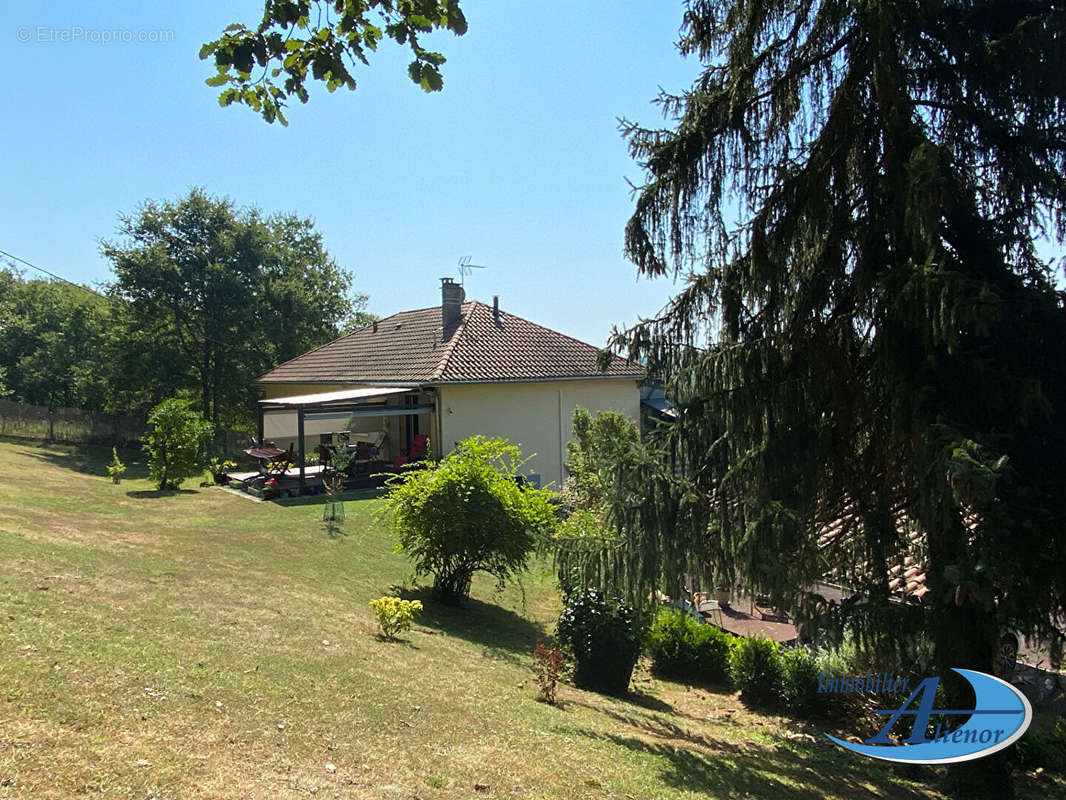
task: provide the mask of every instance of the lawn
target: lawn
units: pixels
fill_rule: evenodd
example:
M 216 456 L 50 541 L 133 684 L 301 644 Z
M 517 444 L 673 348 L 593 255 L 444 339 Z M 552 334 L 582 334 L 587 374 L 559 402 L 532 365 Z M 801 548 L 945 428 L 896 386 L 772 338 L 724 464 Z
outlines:
M 641 669 L 634 697 L 616 701 L 562 686 L 560 709 L 536 702 L 529 657 L 537 637 L 551 629 L 559 604 L 548 564 L 541 564 L 518 586 L 496 594 L 490 581 L 476 582 L 470 604 L 456 611 L 426 601 L 426 610 L 403 643 L 380 642 L 367 602 L 411 581 L 410 570 L 376 516 L 381 504 L 372 494 L 350 499 L 342 532 L 330 536 L 321 524 L 321 504 L 256 503 L 191 480 L 181 493 L 160 495 L 143 478 L 143 464 L 133 463 L 120 486 L 102 477 L 109 452 L 0 442 L 0 797 L 188 797 L 545 798 L 901 798 L 936 797 L 906 772 L 859 759 L 823 741 L 818 727 L 748 712 L 732 694 L 708 692 L 654 679 Z

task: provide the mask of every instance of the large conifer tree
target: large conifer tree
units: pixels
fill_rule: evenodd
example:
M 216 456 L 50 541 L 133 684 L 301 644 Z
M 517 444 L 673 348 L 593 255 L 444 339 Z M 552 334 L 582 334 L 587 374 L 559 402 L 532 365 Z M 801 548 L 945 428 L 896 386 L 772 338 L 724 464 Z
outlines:
M 626 249 L 642 274 L 683 276 L 685 286 L 659 316 L 617 336 L 666 383 L 681 412 L 670 432 L 674 468 L 650 479 L 648 499 L 628 512 L 644 558 L 663 576 L 679 565 L 661 562 L 662 552 L 680 553 L 797 609 L 807 588 L 830 568 L 845 576 L 871 604 L 890 608 L 887 563 L 915 546 L 928 568 L 927 618 L 941 675 L 954 666 L 993 671 L 999 632 L 1005 624 L 1052 637 L 1066 601 L 1066 383 L 1063 297 L 1036 247 L 1042 236 L 1062 244 L 1066 193 L 1066 3 L 984 0 L 692 0 L 685 15 L 681 49 L 707 66 L 691 92 L 661 98 L 671 125 L 662 131 L 627 125 L 631 149 L 648 174 L 626 233 Z M 1010 790 L 1004 763 L 993 756 L 954 774 L 957 791 L 976 797 Z M 949 681 L 949 695 L 965 703 L 964 689 Z

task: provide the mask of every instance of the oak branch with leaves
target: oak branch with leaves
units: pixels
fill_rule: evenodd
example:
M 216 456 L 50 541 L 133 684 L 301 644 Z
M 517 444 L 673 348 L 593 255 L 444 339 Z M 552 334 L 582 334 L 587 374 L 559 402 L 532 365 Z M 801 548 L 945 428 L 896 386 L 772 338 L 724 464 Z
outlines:
M 306 85 L 308 78 L 324 82 L 330 93 L 343 86 L 354 91 L 357 85 L 351 71 L 357 61 L 368 66 L 368 57 L 386 38 L 410 48 L 413 58 L 407 70 L 411 79 L 425 91 L 439 91 L 444 84 L 440 69 L 446 57 L 422 46 L 420 36 L 441 28 L 463 36 L 468 26 L 457 0 L 266 0 L 262 21 L 253 29 L 241 23 L 230 24 L 217 40 L 202 45 L 200 59 L 214 58 L 219 73 L 207 79 L 207 85 L 223 88 L 218 99 L 222 107 L 241 102 L 261 114 L 268 123 L 288 123 L 282 111 L 290 95 L 306 103 L 309 97 Z

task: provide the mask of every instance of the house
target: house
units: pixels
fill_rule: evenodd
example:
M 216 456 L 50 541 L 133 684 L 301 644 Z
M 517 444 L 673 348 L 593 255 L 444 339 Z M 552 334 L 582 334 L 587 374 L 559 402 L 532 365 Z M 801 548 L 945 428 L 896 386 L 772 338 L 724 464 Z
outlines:
M 561 485 L 573 411 L 579 405 L 591 411 L 615 409 L 639 422 L 641 401 L 639 385 L 644 376 L 641 366 L 614 355 L 602 372 L 597 361 L 600 349 L 501 310 L 497 297 L 492 305 L 466 301 L 463 287 L 448 278 L 441 279 L 441 305 L 397 313 L 273 368 L 256 381 L 266 394 L 260 402 L 259 435 L 298 452 L 297 464 L 320 443 L 342 433 L 345 440 L 365 441 L 382 464 L 392 464 L 428 438 L 432 455 L 446 454 L 460 441 L 475 434 L 506 437 L 531 458 L 524 470 L 536 483 Z M 301 487 L 306 481 L 305 469 L 301 468 Z

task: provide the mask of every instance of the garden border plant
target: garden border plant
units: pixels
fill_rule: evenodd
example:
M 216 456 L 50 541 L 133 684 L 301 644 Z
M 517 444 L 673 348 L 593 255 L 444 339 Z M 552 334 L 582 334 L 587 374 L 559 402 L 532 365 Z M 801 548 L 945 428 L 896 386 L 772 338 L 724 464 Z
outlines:
M 127 469 L 126 465 L 122 462 L 118 455 L 116 446 L 112 446 L 112 460 L 106 467 L 108 475 L 114 484 L 119 484 Z
M 397 635 L 410 630 L 413 620 L 423 609 L 421 601 L 416 600 L 410 601 L 394 596 L 383 596 L 369 602 L 369 606 L 374 612 L 378 622 L 381 633 L 381 638 L 392 641 L 397 640 Z
M 550 705 L 557 705 L 557 686 L 565 664 L 565 655 L 548 637 L 539 637 L 533 653 L 533 668 L 538 689 L 537 699 Z

